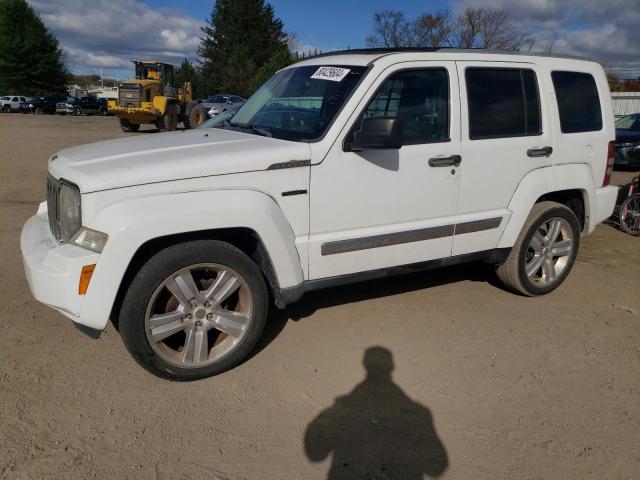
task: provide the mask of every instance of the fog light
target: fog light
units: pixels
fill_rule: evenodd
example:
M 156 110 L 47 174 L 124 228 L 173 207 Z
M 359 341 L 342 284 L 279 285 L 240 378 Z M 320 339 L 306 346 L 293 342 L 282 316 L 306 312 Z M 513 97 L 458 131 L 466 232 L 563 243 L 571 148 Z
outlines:
M 94 230 L 84 227 L 83 226 L 73 238 L 72 237 L 71 243 L 78 246 L 88 249 L 97 253 L 101 253 L 108 239 L 108 234 Z
M 79 284 L 79 289 L 78 291 L 79 295 L 85 295 L 88 288 L 94 271 L 97 264 L 91 264 L 83 266 L 80 277 Z

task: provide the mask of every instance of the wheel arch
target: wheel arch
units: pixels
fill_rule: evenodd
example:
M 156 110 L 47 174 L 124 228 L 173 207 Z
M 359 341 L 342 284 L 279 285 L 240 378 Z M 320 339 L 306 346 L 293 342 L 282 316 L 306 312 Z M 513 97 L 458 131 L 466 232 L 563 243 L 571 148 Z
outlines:
M 526 175 L 519 184 L 507 208 L 513 213 L 498 243 L 498 248 L 507 248 L 513 246 L 533 206 L 543 201 L 554 201 L 565 205 L 575 213 L 579 220 L 583 235 L 589 233 L 595 228 L 595 222 L 591 215 L 595 207 L 595 188 L 591 170 L 587 164 L 569 164 L 542 168 L 533 171 Z
M 86 226 L 108 234 L 109 238 L 95 269 L 81 312 L 82 322 L 98 329 L 103 329 L 128 282 L 138 270 L 140 265 L 161 248 L 188 240 L 205 239 L 214 239 L 226 241 L 243 251 L 255 261 L 267 279 L 277 303 L 282 289 L 300 284 L 303 280 L 302 266 L 295 243 L 295 234 L 277 203 L 266 194 L 251 190 L 215 190 L 163 195 L 133 199 L 113 205 L 104 209 Z
M 178 233 L 150 239 L 140 246 L 132 257 L 122 278 L 111 310 L 110 318 L 117 330 L 119 312 L 125 293 L 139 269 L 155 254 L 168 247 L 191 241 L 202 240 L 217 240 L 227 242 L 240 250 L 254 261 L 264 276 L 276 303 L 280 303 L 282 295 L 275 269 L 264 243 L 256 231 L 247 227 L 229 227 L 231 228 L 209 229 L 186 233 Z

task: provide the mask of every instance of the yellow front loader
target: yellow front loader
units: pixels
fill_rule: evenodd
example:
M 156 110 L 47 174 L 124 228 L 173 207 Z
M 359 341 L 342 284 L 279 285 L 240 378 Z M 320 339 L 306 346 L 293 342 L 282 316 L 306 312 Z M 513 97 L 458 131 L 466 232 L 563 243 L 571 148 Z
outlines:
M 120 119 L 121 129 L 126 132 L 137 132 L 141 124 L 153 124 L 161 131 L 171 131 L 176 130 L 178 123 L 182 122 L 187 129 L 196 127 L 205 120 L 201 115 L 189 115 L 194 106 L 199 105 L 192 100 L 191 85 L 188 81 L 180 87 L 175 88 L 174 79 L 174 69 L 173 65 L 161 62 L 149 61 L 134 61 L 135 67 L 135 79 L 123 81 L 119 85 L 118 100 L 108 100 L 108 110 Z

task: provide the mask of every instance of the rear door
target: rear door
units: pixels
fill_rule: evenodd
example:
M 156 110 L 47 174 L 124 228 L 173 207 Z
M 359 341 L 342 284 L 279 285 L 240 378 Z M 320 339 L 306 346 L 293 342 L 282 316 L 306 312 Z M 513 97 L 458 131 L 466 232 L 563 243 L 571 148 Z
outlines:
M 549 111 L 541 93 L 549 90 L 542 70 L 536 65 L 528 63 L 480 62 L 457 62 L 460 79 L 462 104 L 461 112 L 462 134 L 462 170 L 457 225 L 470 224 L 470 228 L 457 228 L 452 253 L 457 255 L 495 248 L 510 216 L 507 208 L 520 182 L 529 172 L 553 165 L 553 139 L 551 133 Z

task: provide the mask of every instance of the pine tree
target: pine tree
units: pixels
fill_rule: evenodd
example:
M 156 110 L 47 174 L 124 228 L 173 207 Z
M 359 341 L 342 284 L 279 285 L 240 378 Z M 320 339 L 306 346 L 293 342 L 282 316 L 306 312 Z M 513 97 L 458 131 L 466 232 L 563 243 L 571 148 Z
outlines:
M 65 85 L 68 78 L 68 73 L 63 64 L 61 51 L 58 40 L 48 31 L 39 17 L 25 0 L 0 0 L 0 93 L 4 95 L 9 94 L 36 95 L 66 95 L 66 89 Z
M 192 92 L 193 98 L 197 98 L 203 94 L 202 92 L 201 77 L 196 67 L 185 57 L 180 65 L 176 70 L 176 86 L 181 87 L 186 82 L 190 82 L 192 87 Z
M 203 82 L 208 93 L 231 93 L 248 97 L 258 85 L 258 78 L 263 79 L 272 75 L 276 69 L 291 63 L 293 59 L 288 48 L 288 36 L 284 33 L 282 21 L 275 17 L 273 7 L 262 0 L 217 0 L 206 26 L 202 28 L 204 35 L 198 54 L 203 58 L 202 66 Z

